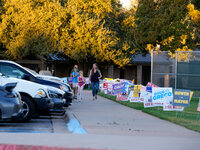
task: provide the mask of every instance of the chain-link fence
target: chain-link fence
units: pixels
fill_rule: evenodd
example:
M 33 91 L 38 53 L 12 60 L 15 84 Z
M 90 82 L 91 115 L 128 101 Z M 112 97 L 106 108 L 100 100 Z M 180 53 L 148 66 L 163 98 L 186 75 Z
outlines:
M 169 55 L 168 52 L 155 52 L 151 54 L 151 82 L 161 87 L 175 87 L 175 76 L 176 60 Z
M 183 89 L 200 90 L 200 51 L 180 51 L 173 54 L 172 54 L 168 52 L 152 52 L 151 56 L 152 62 L 151 67 L 151 82 L 161 87 L 171 87 L 179 89 Z

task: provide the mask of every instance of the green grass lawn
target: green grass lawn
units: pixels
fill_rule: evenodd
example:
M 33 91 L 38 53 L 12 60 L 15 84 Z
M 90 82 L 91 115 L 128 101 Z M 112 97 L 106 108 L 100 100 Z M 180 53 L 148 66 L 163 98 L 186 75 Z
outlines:
M 187 128 L 195 131 L 200 132 L 200 112 L 197 111 L 197 108 L 199 100 L 198 98 L 192 98 L 189 108 L 185 108 L 183 112 L 168 111 L 164 111 L 163 112 L 162 107 L 160 107 L 144 108 L 144 104 L 142 103 L 131 103 L 128 101 L 116 101 L 116 96 L 108 95 L 101 93 L 98 94 L 103 97 L 104 97 L 121 104 L 134 109 L 140 110 L 144 112 L 160 118 L 177 124 L 183 126 Z

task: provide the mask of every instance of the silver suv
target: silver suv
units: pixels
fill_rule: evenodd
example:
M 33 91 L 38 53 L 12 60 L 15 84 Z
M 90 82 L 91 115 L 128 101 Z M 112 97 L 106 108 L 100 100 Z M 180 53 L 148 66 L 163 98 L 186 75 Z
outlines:
M 17 84 L 18 83 L 9 83 L 2 87 L 0 87 L 0 116 L 1 120 L 6 120 L 10 119 L 17 120 L 21 118 L 23 114 L 22 111 L 22 103 L 21 99 L 20 94 L 19 94 L 14 91 L 13 90 Z

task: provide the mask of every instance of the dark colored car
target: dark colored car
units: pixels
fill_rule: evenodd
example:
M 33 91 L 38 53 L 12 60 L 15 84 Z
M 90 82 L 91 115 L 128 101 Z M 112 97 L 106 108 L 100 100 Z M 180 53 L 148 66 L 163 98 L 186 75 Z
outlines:
M 10 84 L 6 84 L 4 87 L 0 87 L 0 116 L 1 120 L 9 120 L 7 119 L 17 120 L 21 118 L 23 114 L 22 111 L 22 103 L 21 98 L 19 94 L 13 91 L 17 83 L 8 83 Z
M 48 80 L 43 79 L 38 76 L 29 70 L 18 64 L 14 62 L 10 61 L 8 61 L 0 60 L 0 72 L 5 75 L 7 76 L 16 78 L 23 79 L 34 82 L 40 84 L 55 87 L 64 91 L 65 93 L 63 97 L 66 101 L 65 106 L 69 106 L 71 104 L 72 100 L 72 92 L 70 86 L 69 86 L 63 82 L 56 82 Z M 14 74 L 8 71 L 11 70 L 17 70 L 17 72 L 18 73 Z

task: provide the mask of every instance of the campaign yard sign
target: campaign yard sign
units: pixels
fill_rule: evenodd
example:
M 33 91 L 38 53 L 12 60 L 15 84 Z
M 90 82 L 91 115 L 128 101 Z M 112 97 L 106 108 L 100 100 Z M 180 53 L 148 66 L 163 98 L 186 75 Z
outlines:
M 134 88 L 133 97 L 135 97 L 139 98 L 139 94 L 141 89 L 141 85 L 134 85 Z
M 106 94 L 112 94 L 112 91 L 114 82 L 110 80 L 104 80 L 103 83 L 103 87 L 105 95 Z
M 144 98 L 146 90 L 146 87 L 145 86 L 141 86 L 140 95 L 139 100 L 140 102 L 144 102 Z
M 63 82 L 68 84 L 68 77 L 64 77 L 62 78 Z
M 123 94 L 124 94 L 128 95 L 129 93 L 129 82 L 125 82 L 125 84 L 123 90 Z
M 176 89 L 175 88 L 174 93 L 173 105 L 176 106 L 189 107 L 190 101 L 190 99 L 191 91 L 189 90 Z
M 152 93 L 152 87 L 146 87 L 146 91 Z
M 144 96 L 144 108 L 152 107 L 156 107 L 153 105 L 152 98 L 152 87 L 146 87 L 146 92 L 145 90 L 143 94 L 144 94 L 143 98 Z
M 158 86 L 150 82 L 148 82 L 147 85 L 149 87 L 158 87 Z
M 72 84 L 72 77 L 68 77 L 68 84 Z
M 163 106 L 163 111 L 183 111 L 184 109 L 184 107 L 178 106 L 173 106 L 173 99 L 168 100 L 164 101 Z
M 147 91 L 145 91 L 143 92 L 144 104 L 144 108 L 155 107 L 152 102 L 152 93 Z
M 108 84 L 107 90 L 107 94 L 113 95 L 112 94 L 113 88 L 113 84 L 115 83 L 111 82 Z
M 155 106 L 163 106 L 164 101 L 169 101 L 173 99 L 172 88 L 167 88 L 153 87 L 152 90 L 152 101 Z
M 90 82 L 89 77 L 85 77 L 85 84 L 89 84 Z
M 129 94 L 129 98 L 128 98 L 130 102 L 139 102 L 139 96 L 141 88 L 141 85 L 134 85 L 133 90 L 132 88 Z
M 123 91 L 125 83 L 123 82 L 124 83 L 119 83 L 113 84 L 113 89 L 112 94 L 114 95 L 123 93 Z
M 128 99 L 130 102 L 138 102 L 139 98 L 137 97 L 132 96 L 134 95 L 134 91 L 132 89 L 129 94 Z
M 117 95 L 116 100 L 119 101 L 128 101 L 128 95 L 118 94 Z
M 108 83 L 107 80 L 103 80 L 103 89 L 105 94 L 107 94 Z

